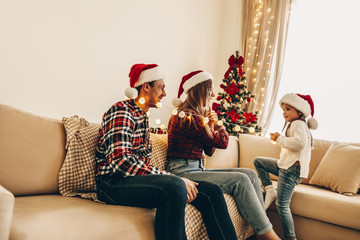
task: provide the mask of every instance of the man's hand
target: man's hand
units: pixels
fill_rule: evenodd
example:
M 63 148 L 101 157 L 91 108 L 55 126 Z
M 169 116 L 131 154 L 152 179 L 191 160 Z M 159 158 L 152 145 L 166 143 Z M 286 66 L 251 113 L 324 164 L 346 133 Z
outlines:
M 186 186 L 187 192 L 188 201 L 187 202 L 189 203 L 193 201 L 196 197 L 198 193 L 198 191 L 196 187 L 196 186 L 200 185 L 199 184 L 190 180 L 186 178 L 181 178 L 184 182 Z

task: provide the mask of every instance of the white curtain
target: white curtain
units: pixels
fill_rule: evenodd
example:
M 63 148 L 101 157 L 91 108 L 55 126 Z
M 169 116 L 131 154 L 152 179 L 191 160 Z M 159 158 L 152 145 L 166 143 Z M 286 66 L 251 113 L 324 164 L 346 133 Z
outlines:
M 258 111 L 258 122 L 262 129 L 261 135 L 265 135 L 269 127 L 271 116 L 276 102 L 281 77 L 290 14 L 291 0 L 243 0 L 243 5 L 242 48 L 242 55 L 245 59 L 244 68 L 246 75 L 248 86 L 248 90 L 255 95 L 255 100 L 247 104 L 246 108 L 247 112 L 254 112 Z

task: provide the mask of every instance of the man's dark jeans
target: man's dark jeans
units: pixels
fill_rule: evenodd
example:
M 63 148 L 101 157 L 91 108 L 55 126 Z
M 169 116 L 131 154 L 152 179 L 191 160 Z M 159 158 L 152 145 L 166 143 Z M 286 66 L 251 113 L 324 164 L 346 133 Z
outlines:
M 187 200 L 187 191 L 184 181 L 179 177 L 172 175 L 139 175 L 124 178 L 120 175 L 116 173 L 112 175 L 97 177 L 97 186 L 98 196 L 100 200 L 109 204 L 148 208 L 157 208 L 155 222 L 155 234 L 157 240 L 167 240 L 174 239 L 185 240 L 185 229 L 184 222 L 185 208 Z M 210 239 L 237 239 L 235 231 L 227 209 L 227 206 L 220 188 L 215 184 L 199 181 L 197 198 L 191 202 L 201 213 Z
M 102 201 L 109 204 L 147 208 L 156 208 L 155 227 L 156 240 L 168 240 L 172 239 L 177 240 L 185 240 L 185 229 L 184 222 L 185 208 L 187 200 L 187 192 L 184 181 L 179 177 L 168 175 L 140 175 L 123 178 L 120 174 L 114 174 L 97 177 L 97 188 L 98 198 Z

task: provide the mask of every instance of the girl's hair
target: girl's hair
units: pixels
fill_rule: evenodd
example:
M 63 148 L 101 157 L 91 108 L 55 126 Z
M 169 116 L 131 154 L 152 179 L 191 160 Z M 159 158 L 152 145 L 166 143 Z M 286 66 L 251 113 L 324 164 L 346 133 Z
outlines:
M 212 89 L 212 80 L 210 79 L 196 85 L 188 90 L 186 100 L 178 106 L 178 111 L 191 112 L 197 115 L 202 119 L 205 117 L 207 109 L 209 111 L 209 106 L 208 106 L 211 93 Z M 185 117 L 180 120 L 180 125 L 184 124 L 188 119 L 190 125 L 193 121 L 193 117 L 190 113 L 189 117 Z M 212 138 L 212 132 L 208 124 L 204 124 L 205 129 L 208 135 Z M 173 116 L 169 119 L 171 120 Z
M 296 108 L 292 106 L 294 108 L 295 108 L 299 115 L 299 119 L 298 120 L 304 121 L 306 124 L 306 118 L 304 114 L 300 111 L 296 109 Z M 288 125 L 287 125 L 286 121 L 285 121 L 282 131 L 283 133 L 285 128 L 286 128 L 285 132 L 285 136 L 287 136 L 287 131 L 289 128 L 291 124 L 290 122 Z M 311 133 L 310 131 L 311 142 L 311 146 L 313 146 L 313 138 Z M 287 128 L 285 127 L 287 126 Z

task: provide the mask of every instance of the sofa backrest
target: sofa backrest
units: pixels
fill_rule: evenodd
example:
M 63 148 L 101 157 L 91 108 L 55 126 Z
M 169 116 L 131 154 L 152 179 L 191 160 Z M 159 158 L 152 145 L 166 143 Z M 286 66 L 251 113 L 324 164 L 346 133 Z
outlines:
M 24 195 L 58 193 L 58 173 L 65 157 L 65 133 L 63 125 L 61 121 L 41 117 L 21 111 L 11 107 L 0 104 L 0 184 L 15 195 Z
M 239 135 L 239 151 L 240 149 L 239 158 L 239 167 L 245 167 L 255 169 L 253 162 L 257 156 L 271 157 L 279 160 L 281 148 L 278 144 L 273 144 L 268 137 L 255 136 L 246 134 Z M 314 139 L 314 148 L 312 151 L 310 166 L 309 175 L 307 179 L 303 179 L 302 183 L 308 184 L 311 177 L 313 175 L 321 160 L 330 146 L 333 141 Z M 272 176 L 272 179 L 277 179 L 277 177 Z
M 239 161 L 238 138 L 234 136 L 230 136 L 229 139 L 229 143 L 227 149 L 216 149 L 212 157 L 206 156 L 205 167 L 209 169 L 230 168 L 237 168 L 239 163 Z
M 256 157 L 259 156 L 269 157 L 279 159 L 281 149 L 279 145 L 271 143 L 270 139 L 267 137 L 256 136 L 247 134 L 240 134 L 239 137 L 239 167 L 244 167 L 248 168 L 255 169 L 253 162 Z M 311 158 L 309 170 L 309 175 L 307 179 L 303 179 L 302 183 L 308 184 L 315 171 L 329 148 L 334 141 L 319 139 L 314 139 L 314 148 L 311 153 Z M 360 146 L 360 143 L 350 143 L 351 145 Z M 277 179 L 276 177 L 272 176 L 272 179 Z

